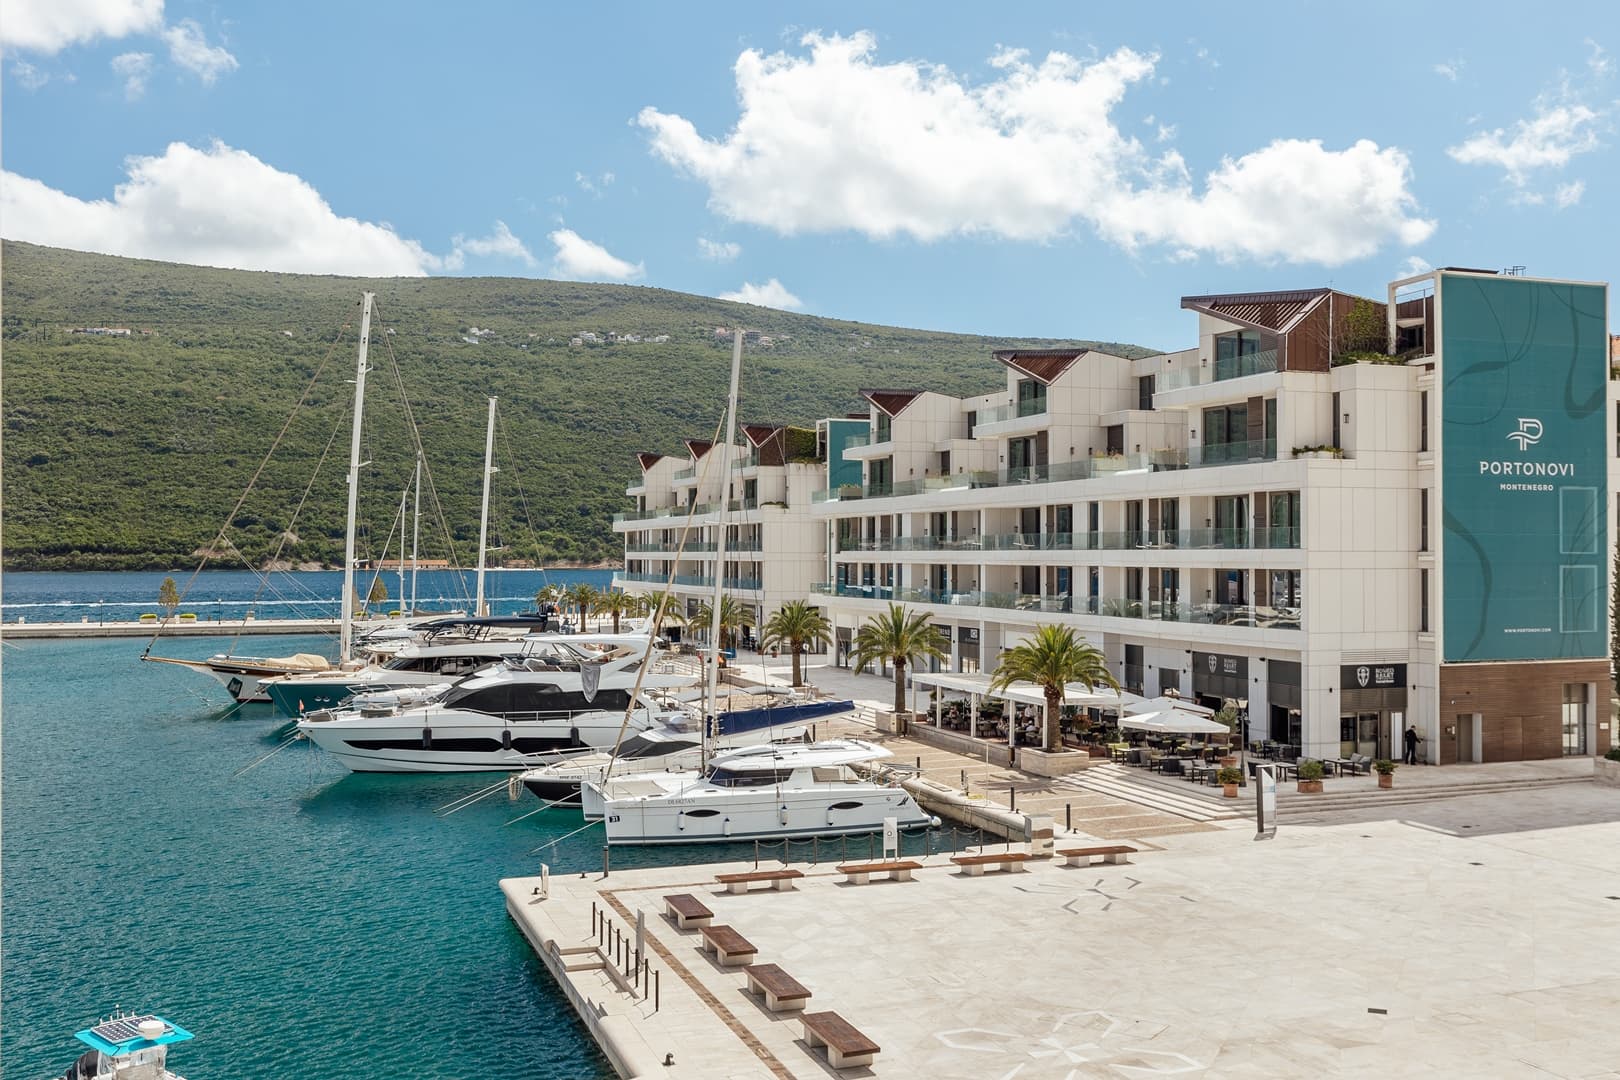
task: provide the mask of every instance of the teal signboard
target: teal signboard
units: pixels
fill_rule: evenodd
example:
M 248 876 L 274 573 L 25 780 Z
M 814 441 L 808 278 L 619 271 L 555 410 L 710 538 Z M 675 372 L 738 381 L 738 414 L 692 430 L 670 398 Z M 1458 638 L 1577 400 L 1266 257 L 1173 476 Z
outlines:
M 1448 662 L 1606 657 L 1607 326 L 1606 287 L 1478 275 L 1441 274 L 1439 291 L 1442 350 L 1440 399 L 1443 475 L 1443 659 Z

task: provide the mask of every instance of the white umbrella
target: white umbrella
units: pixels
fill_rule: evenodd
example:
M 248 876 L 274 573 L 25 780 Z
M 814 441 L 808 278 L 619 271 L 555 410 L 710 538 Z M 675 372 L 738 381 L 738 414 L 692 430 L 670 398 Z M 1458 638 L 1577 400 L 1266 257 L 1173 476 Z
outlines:
M 1118 724 L 1122 728 L 1130 728 L 1165 734 L 1204 734 L 1227 733 L 1227 727 L 1219 722 L 1176 708 L 1139 715 L 1123 717 Z
M 1147 714 L 1175 710 L 1199 716 L 1208 717 L 1214 715 L 1214 710 L 1184 699 L 1162 696 L 1151 699 L 1139 700 L 1125 705 L 1124 710 L 1125 714 Z

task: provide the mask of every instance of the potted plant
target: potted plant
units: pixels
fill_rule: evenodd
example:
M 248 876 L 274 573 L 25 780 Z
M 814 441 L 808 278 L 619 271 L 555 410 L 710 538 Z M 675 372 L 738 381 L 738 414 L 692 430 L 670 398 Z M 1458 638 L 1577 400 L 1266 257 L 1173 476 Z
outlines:
M 1236 798 L 1238 793 L 1238 786 L 1242 779 L 1242 772 L 1234 767 L 1222 767 L 1217 774 L 1217 779 L 1223 788 L 1223 796 L 1227 798 Z
M 1235 766 L 1237 762 L 1237 756 L 1231 752 L 1233 734 L 1237 732 L 1240 718 L 1240 714 L 1234 705 L 1227 703 L 1211 718 L 1216 722 L 1223 724 L 1228 730 L 1226 752 L 1218 759 L 1221 766 Z
M 1321 793 L 1323 789 L 1322 779 L 1324 774 L 1324 767 L 1320 761 L 1308 760 L 1299 764 L 1297 772 L 1297 790 L 1301 793 Z
M 1378 787 L 1386 789 L 1392 788 L 1393 774 L 1398 764 L 1391 759 L 1379 759 L 1374 762 L 1373 767 L 1378 776 Z

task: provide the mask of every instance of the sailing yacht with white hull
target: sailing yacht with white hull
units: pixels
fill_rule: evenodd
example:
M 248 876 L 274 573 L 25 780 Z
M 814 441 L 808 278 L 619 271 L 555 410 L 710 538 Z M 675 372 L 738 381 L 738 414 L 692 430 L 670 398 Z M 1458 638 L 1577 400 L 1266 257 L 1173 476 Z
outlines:
M 594 634 L 538 637 L 526 641 L 523 655 L 459 681 L 435 702 L 406 706 L 370 704 L 363 708 L 309 713 L 297 722 L 298 731 L 350 770 L 362 772 L 445 772 L 518 771 L 532 766 L 537 755 L 571 748 L 612 746 L 626 726 L 633 732 L 652 727 L 672 711 L 652 699 L 651 691 L 693 685 L 695 676 L 668 674 L 644 675 L 641 693 L 634 696 L 639 662 L 656 643 L 649 635 Z

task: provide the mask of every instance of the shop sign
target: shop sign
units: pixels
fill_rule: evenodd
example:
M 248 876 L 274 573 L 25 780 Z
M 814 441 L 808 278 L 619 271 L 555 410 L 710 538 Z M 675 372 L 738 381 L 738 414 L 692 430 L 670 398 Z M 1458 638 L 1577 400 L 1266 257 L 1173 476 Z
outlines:
M 1341 689 L 1348 690 L 1402 688 L 1406 686 L 1407 664 L 1369 663 L 1371 664 L 1341 665 Z

